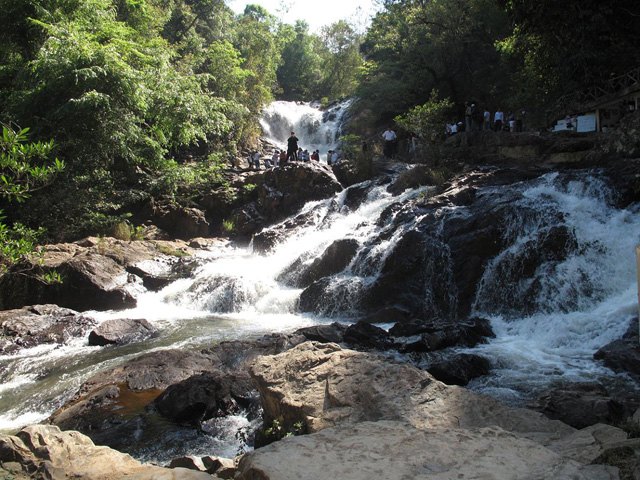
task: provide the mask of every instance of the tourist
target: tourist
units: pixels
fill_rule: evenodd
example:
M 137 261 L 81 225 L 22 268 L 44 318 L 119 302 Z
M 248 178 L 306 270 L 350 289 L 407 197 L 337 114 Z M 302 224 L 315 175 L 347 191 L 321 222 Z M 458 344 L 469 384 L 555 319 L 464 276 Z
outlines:
M 455 135 L 458 131 L 458 127 L 454 120 L 450 125 L 450 136 Z
M 504 118 L 504 112 L 498 107 L 494 115 L 494 128 L 495 132 L 501 131 L 503 126 Z
M 281 150 L 279 156 L 279 161 L 278 165 L 282 167 L 283 166 L 286 164 L 287 160 L 287 155 L 285 151 L 283 150 Z
M 333 151 L 331 157 L 331 165 L 335 165 L 338 161 L 339 158 L 338 153 L 337 151 Z
M 383 138 L 385 142 L 383 152 L 385 157 L 389 158 L 393 155 L 395 148 L 395 144 L 397 137 L 396 133 L 389 126 L 386 131 L 382 134 L 382 138 Z
M 294 132 L 292 132 L 287 142 L 287 161 L 297 161 L 298 143 L 299 139 L 296 137 Z
M 259 151 L 256 151 L 253 156 L 253 168 L 260 170 L 260 155 Z
M 469 132 L 472 128 L 472 119 L 473 109 L 472 105 L 468 102 L 465 102 L 465 131 Z
M 483 131 L 489 131 L 491 130 L 490 113 L 488 108 L 484 108 L 483 121 Z
M 276 150 L 274 150 L 272 157 L 272 164 L 275 168 L 278 164 L 279 158 L 279 152 Z

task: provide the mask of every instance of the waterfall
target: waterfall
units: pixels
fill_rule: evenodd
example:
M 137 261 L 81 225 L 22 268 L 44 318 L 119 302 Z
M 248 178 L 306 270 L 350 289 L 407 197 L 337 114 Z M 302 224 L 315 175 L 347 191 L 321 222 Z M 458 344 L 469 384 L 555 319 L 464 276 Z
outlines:
M 637 312 L 634 246 L 639 243 L 640 207 L 616 208 L 615 194 L 595 172 L 577 171 L 570 173 L 550 173 L 516 183 L 479 186 L 473 200 L 454 205 L 442 199 L 428 203 L 434 187 L 425 186 L 393 196 L 384 182 L 369 181 L 349 188 L 326 200 L 311 202 L 293 217 L 269 228 L 278 240 L 268 253 L 257 253 L 249 246 L 218 242 L 200 257 L 200 266 L 190 277 L 176 281 L 160 291 L 142 293 L 136 308 L 117 312 L 86 312 L 100 322 L 113 318 L 145 318 L 162 332 L 158 338 L 117 348 L 88 347 L 86 339 L 74 339 L 61 346 L 43 345 L 0 357 L 0 430 L 10 432 L 26 424 L 42 421 L 72 397 L 82 383 L 97 372 L 121 364 L 142 353 L 172 348 L 199 349 L 224 340 L 256 338 L 272 332 L 289 332 L 302 327 L 336 321 L 350 323 L 364 316 L 363 298 L 385 273 L 385 268 L 404 253 L 399 246 L 407 243 L 420 261 L 415 295 L 421 295 L 417 316 L 445 312 L 456 318 L 455 247 L 448 236 L 462 221 L 474 226 L 480 219 L 500 232 L 494 243 L 500 247 L 481 267 L 480 281 L 474 278 L 471 314 L 489 318 L 497 338 L 470 351 L 491 359 L 494 369 L 489 376 L 475 380 L 469 387 L 519 405 L 558 381 L 616 381 L 620 378 L 593 360 L 594 351 L 622 335 Z M 337 130 L 347 105 L 341 104 L 326 113 L 311 105 L 276 102 L 268 108 L 263 121 L 264 133 L 283 147 L 291 129 L 297 132 L 303 148 L 325 151 L 336 146 Z M 356 246 L 354 254 L 347 266 L 305 288 L 297 284 L 306 268 L 316 262 L 331 245 L 346 239 Z M 316 287 L 323 289 L 312 309 L 301 313 L 302 293 Z M 463 232 L 473 245 L 476 231 Z M 484 210 L 473 210 L 475 203 L 489 206 Z M 242 419 L 233 419 L 232 425 L 242 424 Z M 473 218 L 479 212 L 489 219 Z M 453 353 L 469 350 L 454 348 Z
M 601 179 L 588 175 L 570 176 L 551 173 L 530 184 L 521 185 L 522 195 L 503 233 L 509 244 L 488 266 L 480 283 L 474 307 L 475 314 L 490 318 L 497 337 L 488 344 L 474 349 L 474 353 L 488 356 L 497 367 L 490 377 L 475 381 L 470 387 L 514 403 L 530 400 L 531 395 L 557 382 L 602 381 L 610 384 L 611 372 L 594 361 L 592 356 L 599 348 L 621 337 L 637 313 L 636 280 L 634 250 L 640 239 L 638 227 L 640 218 L 638 204 L 629 209 L 618 210 L 612 207 L 612 193 Z M 555 258 L 545 246 L 549 242 L 559 244 L 562 258 Z M 535 265 L 531 263 L 531 257 L 536 257 Z
M 317 104 L 297 102 L 277 101 L 270 104 L 265 110 L 260 121 L 264 136 L 272 143 L 286 150 L 287 142 L 291 132 L 295 132 L 300 141 L 298 146 L 311 152 L 318 149 L 320 153 L 322 162 L 326 159 L 326 152 L 338 148 L 338 139 L 341 135 L 341 126 L 352 100 L 348 99 L 337 104 L 324 111 Z

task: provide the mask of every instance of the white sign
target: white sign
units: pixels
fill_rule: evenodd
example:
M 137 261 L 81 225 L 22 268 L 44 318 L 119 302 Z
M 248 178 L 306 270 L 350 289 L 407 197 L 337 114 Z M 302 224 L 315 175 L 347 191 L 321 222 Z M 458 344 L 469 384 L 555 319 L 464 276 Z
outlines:
M 596 115 L 591 113 L 590 115 L 578 116 L 577 129 L 578 132 L 591 132 L 596 131 L 597 126 Z

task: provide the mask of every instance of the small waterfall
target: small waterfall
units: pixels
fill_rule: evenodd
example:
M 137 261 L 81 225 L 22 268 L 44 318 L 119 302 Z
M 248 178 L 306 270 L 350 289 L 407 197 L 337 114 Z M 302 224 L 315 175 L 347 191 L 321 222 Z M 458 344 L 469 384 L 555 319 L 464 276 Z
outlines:
M 612 193 L 602 180 L 588 175 L 562 175 L 554 172 L 522 187 L 521 196 L 511 218 L 505 224 L 504 235 L 508 245 L 488 266 L 480 283 L 474 307 L 474 313 L 491 319 L 498 338 L 473 350 L 492 359 L 497 368 L 491 377 L 477 381 L 472 387 L 507 401 L 518 403 L 529 400 L 529 396 L 555 382 L 569 382 L 603 380 L 606 384 L 612 372 L 593 361 L 592 356 L 598 349 L 623 335 L 631 320 L 637 313 L 634 249 L 640 240 L 640 213 L 637 205 L 627 210 L 612 209 Z
M 341 135 L 341 126 L 352 100 L 346 100 L 323 111 L 317 104 L 297 102 L 277 101 L 270 104 L 265 110 L 260 121 L 265 137 L 280 148 L 286 150 L 287 142 L 291 132 L 295 132 L 300 141 L 298 146 L 311 152 L 317 149 L 320 151 L 321 160 L 325 161 L 327 152 L 338 148 L 338 139 Z

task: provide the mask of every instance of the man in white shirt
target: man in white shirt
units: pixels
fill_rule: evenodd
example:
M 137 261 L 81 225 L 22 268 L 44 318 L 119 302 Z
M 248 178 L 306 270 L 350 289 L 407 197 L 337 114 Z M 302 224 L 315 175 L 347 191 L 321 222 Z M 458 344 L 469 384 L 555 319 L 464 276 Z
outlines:
M 384 147 L 384 156 L 390 158 L 394 151 L 395 143 L 397 136 L 395 132 L 390 127 L 381 135 L 385 142 Z

